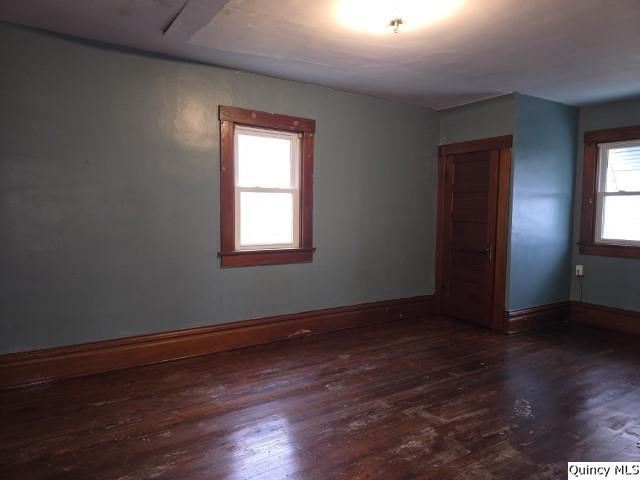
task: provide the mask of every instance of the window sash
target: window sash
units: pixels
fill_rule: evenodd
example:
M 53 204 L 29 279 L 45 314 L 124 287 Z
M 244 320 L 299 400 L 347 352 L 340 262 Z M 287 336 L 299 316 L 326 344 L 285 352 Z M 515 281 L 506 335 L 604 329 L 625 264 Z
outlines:
M 632 140 L 634 141 L 613 142 L 603 143 L 599 145 L 598 166 L 598 170 L 597 193 L 612 193 L 635 194 L 640 194 L 640 191 L 610 192 L 606 192 L 608 166 L 609 162 L 609 153 L 611 150 L 629 147 L 640 147 L 640 140 Z
M 300 188 L 273 188 L 251 187 L 241 187 L 235 186 L 235 248 L 239 251 L 245 251 L 264 250 L 288 248 L 299 248 L 300 244 Z M 292 195 L 293 199 L 292 229 L 293 235 L 293 241 L 290 243 L 275 243 L 267 244 L 263 243 L 257 244 L 241 244 L 241 222 L 242 212 L 240 202 L 241 192 L 272 193 L 278 193 L 276 194 L 288 193 Z
M 239 180 L 238 136 L 243 134 L 245 135 L 258 136 L 266 138 L 285 139 L 290 141 L 290 187 L 293 188 L 299 187 L 300 183 L 300 171 L 301 167 L 300 163 L 301 145 L 299 133 L 284 132 L 273 130 L 244 126 L 237 126 L 234 130 L 234 183 L 236 188 L 240 188 L 238 184 Z M 258 185 L 253 185 L 250 187 L 261 187 Z
M 640 241 L 603 237 L 604 221 L 604 205 L 606 197 L 633 197 L 640 196 L 640 192 L 636 191 L 606 192 L 608 164 L 609 160 L 609 151 L 613 149 L 636 146 L 640 146 L 640 141 L 633 140 L 629 141 L 604 143 L 599 145 L 596 200 L 595 238 L 594 239 L 595 243 L 601 243 L 622 245 L 635 246 L 640 246 Z
M 300 189 L 301 149 L 300 134 L 274 130 L 244 126 L 236 126 L 234 133 L 234 141 L 235 145 L 234 152 L 234 182 L 235 250 L 240 251 L 272 250 L 296 248 L 300 248 L 300 225 L 301 217 L 300 204 L 301 200 Z M 241 244 L 242 213 L 240 200 L 242 192 L 269 193 L 288 193 L 292 195 L 293 201 L 292 225 L 293 239 L 291 243 L 265 243 Z M 290 188 L 281 187 L 239 186 L 238 151 L 238 136 L 242 134 L 269 138 L 286 139 L 290 141 L 291 148 L 290 155 Z

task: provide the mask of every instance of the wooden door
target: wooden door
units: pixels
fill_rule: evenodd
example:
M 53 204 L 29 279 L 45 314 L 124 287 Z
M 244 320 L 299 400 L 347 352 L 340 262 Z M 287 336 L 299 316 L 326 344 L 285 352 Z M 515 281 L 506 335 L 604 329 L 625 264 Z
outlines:
M 440 307 L 443 314 L 487 326 L 492 326 L 495 282 L 495 268 L 500 157 L 500 149 L 492 149 L 442 155 L 444 174 L 444 190 L 441 194 L 442 209 L 440 249 L 441 263 Z

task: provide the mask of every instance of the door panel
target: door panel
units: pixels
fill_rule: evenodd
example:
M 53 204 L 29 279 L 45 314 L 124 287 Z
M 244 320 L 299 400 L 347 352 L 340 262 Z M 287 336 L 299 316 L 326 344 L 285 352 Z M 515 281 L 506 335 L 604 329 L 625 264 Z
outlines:
M 468 301 L 474 303 L 480 303 L 484 302 L 484 293 L 482 288 L 478 288 L 479 284 L 462 279 L 456 278 L 452 278 L 450 284 L 451 298 L 460 301 Z
M 452 244 L 452 248 L 465 253 L 483 253 L 487 245 L 486 234 L 487 222 L 480 222 L 458 221 L 451 217 L 451 236 L 450 241 Z
M 488 199 L 487 197 L 488 193 L 486 192 L 458 192 L 456 196 L 452 200 L 452 208 L 451 213 L 453 221 L 466 222 L 475 222 L 486 223 L 487 219 L 487 211 L 486 207 Z
M 484 284 L 485 278 L 486 259 L 484 255 L 480 255 L 456 251 L 452 251 L 451 256 L 451 264 L 450 277 L 452 280 L 456 279 L 460 279 L 480 285 Z
M 454 190 L 468 192 L 486 192 L 488 189 L 488 184 L 490 173 L 490 163 L 487 161 L 486 154 L 490 152 L 477 152 L 461 154 L 452 156 L 454 160 L 455 178 L 456 180 L 453 186 Z
M 496 239 L 497 198 L 499 165 L 499 150 L 485 150 L 476 152 L 444 156 L 446 178 L 444 196 L 443 240 L 442 251 L 443 258 L 442 273 L 442 310 L 445 314 L 491 327 L 494 286 L 494 250 Z

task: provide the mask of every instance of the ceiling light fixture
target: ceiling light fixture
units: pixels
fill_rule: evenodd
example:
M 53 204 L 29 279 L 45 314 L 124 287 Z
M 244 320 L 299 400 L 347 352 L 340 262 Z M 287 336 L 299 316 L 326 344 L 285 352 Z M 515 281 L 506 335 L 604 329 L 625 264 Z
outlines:
M 393 29 L 394 33 L 398 33 L 400 25 L 401 25 L 404 23 L 402 19 L 403 18 L 393 18 L 389 24 Z
M 465 0 L 338 0 L 335 14 L 339 22 L 347 28 L 372 34 L 384 34 L 392 31 L 397 33 L 402 26 L 402 31 L 412 31 L 441 20 L 451 15 L 462 6 Z

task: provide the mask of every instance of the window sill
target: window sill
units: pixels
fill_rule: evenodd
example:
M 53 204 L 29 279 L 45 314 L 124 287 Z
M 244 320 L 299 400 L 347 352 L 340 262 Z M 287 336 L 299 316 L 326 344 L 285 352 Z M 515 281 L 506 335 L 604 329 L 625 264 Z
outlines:
M 252 266 L 271 265 L 301 263 L 311 263 L 316 248 L 298 248 L 296 249 L 262 250 L 250 251 L 242 251 L 220 252 L 221 263 L 221 267 L 233 267 Z
M 580 254 L 585 255 L 603 256 L 625 258 L 640 259 L 640 246 L 634 246 L 614 244 L 594 243 L 579 243 L 579 250 Z

